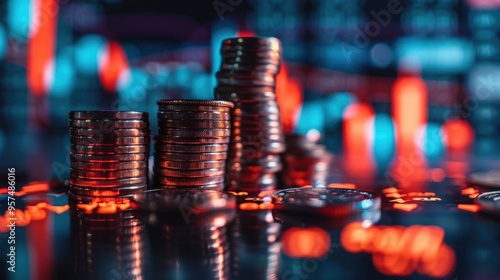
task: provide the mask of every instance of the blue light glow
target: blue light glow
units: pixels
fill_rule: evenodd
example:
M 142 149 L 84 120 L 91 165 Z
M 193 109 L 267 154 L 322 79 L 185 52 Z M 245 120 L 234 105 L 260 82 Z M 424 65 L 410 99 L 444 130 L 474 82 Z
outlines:
M 474 59 L 474 51 L 470 42 L 464 39 L 456 38 L 449 38 L 445 39 L 441 38 L 432 39 L 426 38 L 408 37 L 404 37 L 396 42 L 396 52 L 398 60 L 408 60 L 418 62 L 424 72 L 444 72 L 459 73 L 468 70 L 472 64 Z
M 417 145 L 426 156 L 430 159 L 435 159 L 443 155 L 444 151 L 444 143 L 443 141 L 444 137 L 442 133 L 441 126 L 435 123 L 430 123 L 418 130 L 416 138 Z
M 192 85 L 192 97 L 195 99 L 209 100 L 214 98 L 213 88 L 211 86 L 211 78 L 210 74 L 206 73 L 198 73 L 193 80 Z
M 25 41 L 27 40 L 29 32 L 30 12 L 31 9 L 30 0 L 9 0 L 7 4 L 7 23 L 10 35 L 18 40 Z
M 74 71 L 71 58 L 71 55 L 69 51 L 64 53 L 57 56 L 55 60 L 55 65 L 54 78 L 52 88 L 50 91 L 51 95 L 60 97 L 69 96 L 71 92 L 74 80 Z
M 144 101 L 146 99 L 147 89 L 148 74 L 142 70 L 134 67 L 132 67 L 129 72 L 125 74 L 127 77 L 120 77 L 118 89 L 118 93 L 120 100 L 130 104 Z
M 317 100 L 315 101 L 310 101 L 304 103 L 301 109 L 300 116 L 299 120 L 294 132 L 301 134 L 306 134 L 309 130 L 314 129 L 318 130 L 320 133 L 324 133 L 325 121 L 325 117 L 323 109 L 323 100 Z
M 212 88 L 216 86 L 217 82 L 215 74 L 219 69 L 221 64 L 221 57 L 220 53 L 221 43 L 224 39 L 230 38 L 235 36 L 237 32 L 237 28 L 236 24 L 226 19 L 223 23 L 215 24 L 212 29 L 211 48 L 211 64 L 212 73 L 211 71 L 212 81 Z
M 351 94 L 347 92 L 340 92 L 338 93 L 332 94 L 326 97 L 324 103 L 325 119 L 325 123 L 330 127 L 336 124 L 341 122 L 344 110 L 350 105 L 356 102 L 356 98 Z
M 79 70 L 83 73 L 90 75 L 97 75 L 98 71 L 99 63 L 99 57 L 101 50 L 106 44 L 106 40 L 104 37 L 96 35 L 88 35 L 83 37 L 77 42 L 75 50 L 75 62 L 78 70 Z
M 5 145 L 5 136 L 2 130 L 0 130 L 0 154 L 3 150 Z
M 7 51 L 8 43 L 7 33 L 3 25 L 0 24 L 0 60 L 4 58 Z
M 396 143 L 395 137 L 395 133 L 394 124 L 391 116 L 381 113 L 383 114 L 376 114 L 373 120 L 372 131 L 373 142 L 372 145 L 373 151 L 373 155 L 379 169 L 384 169 L 392 160 L 394 156 Z

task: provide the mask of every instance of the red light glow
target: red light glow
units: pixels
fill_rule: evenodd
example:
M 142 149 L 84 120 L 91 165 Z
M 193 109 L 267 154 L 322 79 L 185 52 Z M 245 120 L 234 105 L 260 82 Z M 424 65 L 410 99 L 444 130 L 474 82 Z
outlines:
M 112 41 L 107 44 L 102 54 L 99 58 L 99 76 L 102 84 L 105 89 L 110 92 L 116 92 L 119 79 L 122 74 L 129 70 L 128 61 L 125 52 L 120 44 Z
M 30 23 L 29 39 L 27 47 L 27 83 L 31 93 L 35 95 L 42 95 L 46 93 L 54 77 L 54 55 L 56 47 L 56 36 L 58 12 L 58 0 L 31 0 L 32 4 L 32 17 Z
M 344 249 L 352 253 L 366 252 L 373 254 L 372 260 L 376 269 L 383 274 L 394 276 L 407 276 L 416 271 L 420 273 L 431 277 L 442 278 L 446 277 L 453 271 L 455 264 L 455 253 L 449 246 L 444 243 L 444 230 L 436 226 L 428 226 L 414 225 L 406 228 L 402 226 L 377 226 L 365 227 L 359 222 L 355 222 L 348 225 L 342 230 L 340 238 L 341 243 Z
M 284 254 L 292 258 L 320 258 L 326 255 L 331 245 L 330 235 L 324 229 L 316 227 L 306 228 L 292 227 L 283 232 L 282 237 L 282 246 Z

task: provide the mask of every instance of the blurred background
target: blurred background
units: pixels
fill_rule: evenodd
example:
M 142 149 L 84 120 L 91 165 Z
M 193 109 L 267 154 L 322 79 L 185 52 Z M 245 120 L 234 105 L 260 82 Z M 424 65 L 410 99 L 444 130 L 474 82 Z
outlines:
M 238 36 L 276 36 L 283 44 L 283 64 L 278 80 L 277 92 L 287 132 L 321 133 L 324 144 L 337 154 L 351 155 L 354 159 L 370 159 L 369 167 L 354 163 L 357 173 L 363 170 L 383 174 L 398 155 L 418 151 L 429 165 L 451 156 L 467 157 L 471 152 L 478 157 L 492 157 L 498 148 L 494 140 L 500 123 L 498 104 L 500 100 L 500 0 L 399 0 L 377 1 L 355 0 L 217 0 L 210 1 L 94 0 L 3 0 L 0 6 L 0 153 L 2 167 L 17 167 L 29 180 L 66 179 L 69 175 L 68 111 L 73 110 L 111 109 L 150 111 L 152 125 L 156 123 L 156 101 L 161 98 L 183 98 L 212 99 L 216 72 L 220 65 L 219 46 L 224 38 Z

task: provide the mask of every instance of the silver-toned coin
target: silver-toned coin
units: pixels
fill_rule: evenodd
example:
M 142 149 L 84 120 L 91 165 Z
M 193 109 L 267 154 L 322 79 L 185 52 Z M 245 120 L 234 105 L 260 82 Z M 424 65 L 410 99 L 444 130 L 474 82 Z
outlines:
M 381 198 L 375 193 L 357 190 L 333 188 L 293 188 L 279 191 L 273 194 L 272 197 L 275 209 L 285 211 L 291 211 L 304 214 L 313 213 L 320 215 L 333 216 L 344 216 L 354 213 L 379 209 L 381 205 Z
M 494 191 L 492 192 L 486 192 L 479 195 L 476 199 L 476 201 L 479 206 L 480 210 L 486 212 L 497 215 L 500 215 L 500 191 Z

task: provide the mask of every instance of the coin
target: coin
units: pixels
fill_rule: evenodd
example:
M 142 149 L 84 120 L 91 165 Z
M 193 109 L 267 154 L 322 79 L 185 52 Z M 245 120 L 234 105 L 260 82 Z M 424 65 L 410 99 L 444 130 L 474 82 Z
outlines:
M 80 170 L 99 171 L 114 171 L 123 170 L 136 169 L 147 168 L 147 161 L 129 161 L 105 163 L 96 163 L 88 162 L 74 161 L 70 161 L 70 167 Z
M 155 138 L 155 142 L 158 143 L 167 143 L 178 144 L 182 143 L 183 144 L 222 144 L 229 143 L 230 137 L 213 137 L 209 138 L 201 137 L 180 137 L 172 136 L 160 135 L 156 135 Z
M 217 112 L 215 111 L 224 112 L 229 112 L 232 107 L 234 106 L 231 102 L 227 101 L 223 102 L 227 102 L 227 106 L 209 105 L 200 105 L 178 104 L 158 104 L 159 108 L 159 111 L 164 112 L 174 112 L 195 111 L 200 111 Z M 228 105 L 231 104 L 230 106 Z
M 100 120 L 69 120 L 69 126 L 75 128 L 83 128 L 106 129 L 112 130 L 116 129 L 122 129 L 133 128 L 138 129 L 145 128 L 149 128 L 150 125 L 148 121 L 140 120 L 117 120 L 104 119 Z
M 181 169 L 198 170 L 205 169 L 218 168 L 220 169 L 225 167 L 225 162 L 224 160 L 202 161 L 193 162 L 171 161 L 164 161 L 156 159 L 155 160 L 155 167 L 167 168 L 172 169 Z
M 87 204 L 106 203 L 112 203 L 116 204 L 121 203 L 129 203 L 134 194 L 125 195 L 117 196 L 90 196 L 78 195 L 74 194 L 70 191 L 68 191 L 68 200 L 70 201 Z
M 103 129 L 97 129 L 75 128 L 70 128 L 70 135 L 75 136 L 91 136 L 114 137 L 122 137 L 145 136 L 149 136 L 150 132 L 149 128 L 143 129 L 117 129 L 113 130 Z
M 147 179 L 145 177 L 131 178 L 111 180 L 92 180 L 82 179 L 71 177 L 70 178 L 70 184 L 83 187 L 117 187 L 134 185 L 145 184 L 147 183 Z
M 467 181 L 469 185 L 482 188 L 491 189 L 500 189 L 500 171 L 494 170 L 489 170 L 491 171 L 483 172 L 478 172 L 472 173 L 468 176 Z
M 304 214 L 310 214 L 332 216 L 342 216 L 364 211 L 370 211 L 380 209 L 381 201 L 379 196 L 374 193 L 363 191 L 350 189 L 328 188 L 294 188 L 278 191 L 271 196 L 276 210 L 289 211 Z
M 70 169 L 71 176 L 82 179 L 101 180 L 105 180 L 118 179 L 138 177 L 147 175 L 147 169 L 136 169 L 117 171 L 90 171 L 86 170 Z
M 150 137 L 105 137 L 99 136 L 95 137 L 77 136 L 70 136 L 70 143 L 73 144 L 78 145 L 101 146 L 129 145 L 149 144 L 150 140 Z
M 183 128 L 204 129 L 217 128 L 230 129 L 231 127 L 231 122 L 229 121 L 209 121 L 205 120 L 201 121 L 179 120 L 178 121 L 170 120 L 166 121 L 160 120 L 158 122 L 158 126 L 164 128 Z
M 218 121 L 223 121 L 223 120 L 227 121 L 231 119 L 231 115 L 230 112 L 222 111 L 213 111 L 209 112 L 197 111 L 189 111 L 175 112 L 161 111 L 157 114 L 158 120 L 196 120 L 200 120 L 207 121 L 205 120 Z
M 199 153 L 201 154 L 193 153 L 174 153 L 162 152 L 160 153 L 156 153 L 155 156 L 156 159 L 176 161 L 206 161 L 219 160 L 223 160 L 227 158 L 227 153 L 223 152 L 215 153 Z
M 189 188 L 199 190 L 224 190 L 224 183 L 220 182 L 220 183 L 209 184 L 203 185 L 198 184 L 190 185 L 183 185 L 181 186 L 177 185 L 157 184 L 155 185 L 160 189 L 176 189 Z
M 89 146 L 75 145 L 71 145 L 71 150 L 73 153 L 92 154 L 117 154 L 140 153 L 149 153 L 149 147 L 142 145 L 120 146 Z
M 172 144 L 155 144 L 155 150 L 159 152 L 161 151 L 165 152 L 188 153 L 203 153 L 222 152 L 226 152 L 228 149 L 228 144 L 206 144 L 202 145 L 198 144 L 199 145 L 193 144 L 180 145 Z
M 186 106 L 199 106 L 220 107 L 233 108 L 234 105 L 230 102 L 219 100 L 196 100 L 174 99 L 161 99 L 157 101 L 158 106 L 159 105 L 165 105 Z
M 259 79 L 248 78 L 240 77 L 236 78 L 225 75 L 216 72 L 216 76 L 220 84 L 232 85 L 249 86 L 271 86 L 275 84 L 275 80 L 274 78 L 269 76 L 263 77 L 259 77 Z
M 116 120 L 114 119 L 127 120 L 147 120 L 149 117 L 148 113 L 144 112 L 124 111 L 71 111 L 69 114 L 69 118 L 72 120 L 94 120 L 111 119 Z
M 118 154 L 106 155 L 86 154 L 70 153 L 70 157 L 71 161 L 86 162 L 112 162 L 129 161 L 133 161 L 146 160 L 149 156 L 144 153 L 130 154 Z
M 158 128 L 158 134 L 167 136 L 188 137 L 198 137 L 209 138 L 230 137 L 231 133 L 230 129 L 187 129 L 189 128 L 184 129 L 162 128 Z
M 190 185 L 188 186 L 203 185 L 207 185 L 221 183 L 225 180 L 223 175 L 219 175 L 207 177 L 193 178 L 186 178 L 168 177 L 158 176 L 158 175 L 154 177 L 154 181 L 159 184 L 164 185 L 181 186 Z
M 86 187 L 82 187 L 71 185 L 70 186 L 69 190 L 72 194 L 76 195 L 87 196 L 98 196 L 107 197 L 127 195 L 135 194 L 136 193 L 147 190 L 147 186 L 143 184 L 142 185 L 130 186 L 121 187 L 113 188 L 104 188 Z
M 154 168 L 154 174 L 157 174 L 161 176 L 170 177 L 183 177 L 187 178 L 200 177 L 207 177 L 219 175 L 223 175 L 224 174 L 224 170 L 219 168 L 203 169 L 199 170 L 184 170 L 172 169 L 158 168 Z
M 500 213 L 500 191 L 494 191 L 492 192 L 487 192 L 483 193 L 478 196 L 477 195 L 476 201 L 479 206 L 479 210 L 493 214 L 499 215 Z

